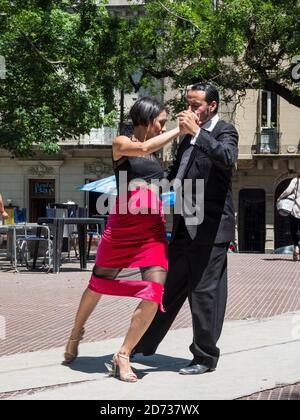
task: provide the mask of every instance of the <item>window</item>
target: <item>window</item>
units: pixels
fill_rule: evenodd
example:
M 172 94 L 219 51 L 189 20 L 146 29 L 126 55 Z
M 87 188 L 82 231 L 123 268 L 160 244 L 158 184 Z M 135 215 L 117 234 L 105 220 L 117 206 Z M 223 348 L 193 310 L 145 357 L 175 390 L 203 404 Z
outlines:
M 277 127 L 278 119 L 278 103 L 277 96 L 275 93 L 266 91 L 262 91 L 261 100 L 261 127 L 262 129 L 267 128 L 275 128 Z
M 266 91 L 262 91 L 260 98 L 260 120 L 259 122 L 260 128 L 258 131 L 258 153 L 271 153 L 275 154 L 279 153 L 280 148 L 279 145 L 278 118 L 278 98 L 276 94 L 272 92 Z

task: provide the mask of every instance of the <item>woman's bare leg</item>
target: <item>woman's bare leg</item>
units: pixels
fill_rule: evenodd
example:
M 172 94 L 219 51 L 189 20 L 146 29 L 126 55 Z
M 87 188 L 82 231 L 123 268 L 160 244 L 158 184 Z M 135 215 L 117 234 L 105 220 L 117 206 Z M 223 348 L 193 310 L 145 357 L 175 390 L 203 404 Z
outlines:
M 127 355 L 130 355 L 133 349 L 142 337 L 150 325 L 155 316 L 158 309 L 158 303 L 143 300 L 137 307 L 134 312 L 132 317 L 130 326 L 123 343 L 120 349 L 120 352 Z
M 74 325 L 72 331 L 72 337 L 79 337 L 84 326 L 86 322 L 97 305 L 102 296 L 102 295 L 98 294 L 87 288 L 84 292 L 82 296 L 81 300 L 75 319 Z
M 118 353 L 114 356 L 114 360 L 117 364 L 119 368 L 120 374 L 120 379 L 131 382 L 135 382 L 137 379 L 130 366 L 130 362 L 129 358 L 131 353 L 133 349 L 142 337 L 150 325 L 156 313 L 158 308 L 158 304 L 154 302 L 146 301 L 142 301 L 135 310 L 131 320 L 131 324 L 124 341 Z
M 143 300 L 137 307 L 134 312 L 131 321 L 130 327 L 123 343 L 118 353 L 122 354 L 129 357 L 132 351 L 149 327 L 155 316 L 159 305 L 155 302 Z M 153 267 L 143 271 L 142 270 L 143 280 L 156 282 L 162 284 L 164 284 L 167 275 L 167 271 L 158 267 Z M 131 372 L 129 361 L 130 360 L 119 357 L 118 362 L 121 377 Z
M 84 292 L 82 296 L 80 304 L 76 315 L 74 324 L 69 341 L 67 345 L 66 351 L 70 356 L 69 358 L 72 362 L 72 355 L 77 355 L 78 346 L 82 334 L 83 328 L 86 322 L 97 305 L 102 295 L 94 292 L 88 288 Z M 116 278 L 120 271 L 120 269 L 113 269 L 95 266 L 93 271 L 95 275 L 101 278 L 113 279 Z M 66 360 L 68 357 L 65 354 Z

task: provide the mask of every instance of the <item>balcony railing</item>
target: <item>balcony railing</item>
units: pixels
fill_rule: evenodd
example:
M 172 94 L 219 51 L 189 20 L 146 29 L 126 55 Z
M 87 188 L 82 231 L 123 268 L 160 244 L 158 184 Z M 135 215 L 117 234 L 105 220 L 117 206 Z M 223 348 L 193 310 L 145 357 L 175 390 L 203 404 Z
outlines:
M 254 146 L 254 154 L 279 154 L 280 152 L 280 133 L 279 133 L 277 128 L 263 128 L 260 132 L 256 133 L 257 141 L 256 146 Z
M 90 133 L 90 135 L 80 136 L 80 144 L 85 144 L 83 145 L 89 144 L 98 145 L 111 146 L 112 144 L 113 138 L 117 136 L 117 129 L 108 127 L 103 127 L 99 129 L 92 129 Z

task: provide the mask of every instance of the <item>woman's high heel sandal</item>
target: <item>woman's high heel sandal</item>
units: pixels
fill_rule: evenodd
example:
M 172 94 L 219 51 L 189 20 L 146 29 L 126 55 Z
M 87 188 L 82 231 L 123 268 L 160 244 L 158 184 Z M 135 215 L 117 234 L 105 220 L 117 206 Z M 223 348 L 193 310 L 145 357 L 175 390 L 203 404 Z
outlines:
M 69 364 L 71 363 L 77 358 L 78 354 L 78 349 L 79 343 L 83 338 L 85 332 L 84 328 L 82 328 L 80 336 L 78 338 L 74 338 L 73 336 L 70 337 L 64 354 L 64 359 L 63 363 L 65 364 Z M 73 350 L 72 352 L 71 349 L 72 348 L 73 348 L 74 343 L 78 343 L 77 344 Z
M 121 358 L 126 359 L 129 364 L 130 357 L 126 355 L 119 353 L 118 353 L 113 356 L 113 359 L 111 364 L 105 363 L 105 365 L 108 371 L 108 376 L 119 378 L 121 381 L 133 383 L 137 382 L 138 378 L 137 378 L 136 374 L 131 371 L 129 371 L 125 374 L 121 374 L 118 359 Z
M 293 256 L 293 260 L 296 261 L 300 260 L 300 251 L 298 246 L 295 246 L 294 249 Z

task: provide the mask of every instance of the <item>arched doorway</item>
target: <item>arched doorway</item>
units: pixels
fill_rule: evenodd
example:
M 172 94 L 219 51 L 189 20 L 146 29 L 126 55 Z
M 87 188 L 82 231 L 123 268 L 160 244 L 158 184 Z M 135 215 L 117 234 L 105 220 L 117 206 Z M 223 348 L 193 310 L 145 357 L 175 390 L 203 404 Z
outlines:
M 274 208 L 275 210 L 274 223 L 275 249 L 283 247 L 292 244 L 292 241 L 290 231 L 289 218 L 280 216 L 276 208 L 276 204 L 279 197 L 287 188 L 291 181 L 291 179 L 287 179 L 279 184 L 275 192 L 275 199 Z
M 247 253 L 265 253 L 266 231 L 266 192 L 262 189 L 244 189 L 240 191 L 239 198 L 239 251 Z

